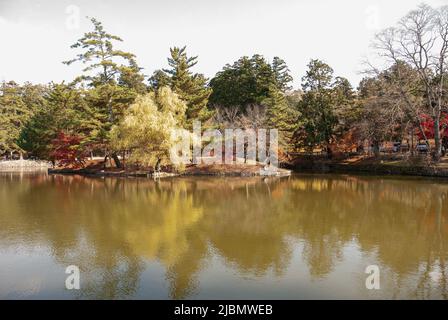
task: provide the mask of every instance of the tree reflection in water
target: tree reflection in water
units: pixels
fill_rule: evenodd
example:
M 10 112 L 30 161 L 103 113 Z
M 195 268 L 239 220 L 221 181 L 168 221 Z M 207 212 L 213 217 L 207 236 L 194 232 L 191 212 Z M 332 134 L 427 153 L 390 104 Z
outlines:
M 77 298 L 132 298 L 143 284 L 140 276 L 148 264 L 155 261 L 164 265 L 170 298 L 191 298 L 201 290 L 200 274 L 208 268 L 213 257 L 219 256 L 227 269 L 235 270 L 238 277 L 250 277 L 256 279 L 267 276 L 282 278 L 290 266 L 296 263 L 293 252 L 300 243 L 300 259 L 305 261 L 310 279 L 323 280 L 343 262 L 350 263 L 349 257 L 344 256 L 344 248 L 351 246 L 381 267 L 385 298 L 447 298 L 445 258 L 447 254 L 447 197 L 448 185 L 444 182 L 422 179 L 397 179 L 328 175 L 303 175 L 280 179 L 240 178 L 175 178 L 156 182 L 145 179 L 100 179 L 75 176 L 58 176 L 1 174 L 0 199 L 2 206 L 0 217 L 0 248 L 31 245 L 49 246 L 57 263 L 67 265 L 76 262 L 84 274 L 83 287 Z M 351 284 L 362 290 L 363 281 Z

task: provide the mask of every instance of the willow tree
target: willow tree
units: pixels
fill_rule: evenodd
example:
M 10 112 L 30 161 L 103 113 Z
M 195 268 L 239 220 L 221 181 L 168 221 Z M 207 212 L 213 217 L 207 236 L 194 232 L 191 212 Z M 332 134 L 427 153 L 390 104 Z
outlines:
M 173 131 L 180 128 L 185 120 L 185 114 L 188 106 L 168 87 L 163 87 L 153 92 L 138 96 L 133 104 L 126 110 L 123 118 L 120 123 L 114 126 L 112 130 L 112 138 L 111 142 L 113 147 L 116 151 L 127 151 L 130 155 L 127 162 L 146 166 L 151 165 L 154 166 L 162 161 L 167 163 L 171 148 L 176 142 L 173 136 Z

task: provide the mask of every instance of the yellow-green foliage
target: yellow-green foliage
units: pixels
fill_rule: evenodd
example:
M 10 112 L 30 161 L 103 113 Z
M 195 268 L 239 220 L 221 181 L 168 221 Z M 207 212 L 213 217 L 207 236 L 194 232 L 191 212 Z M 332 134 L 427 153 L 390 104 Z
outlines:
M 158 90 L 147 94 L 138 96 L 135 101 L 126 111 L 122 120 L 118 125 L 114 126 L 111 133 L 112 145 L 117 151 L 121 151 L 126 150 L 131 152 L 127 162 L 145 165 L 154 165 L 159 157 L 164 163 L 168 162 L 169 153 L 170 149 L 176 142 L 173 135 L 174 130 L 182 128 L 185 118 L 186 105 L 169 87 L 163 87 Z

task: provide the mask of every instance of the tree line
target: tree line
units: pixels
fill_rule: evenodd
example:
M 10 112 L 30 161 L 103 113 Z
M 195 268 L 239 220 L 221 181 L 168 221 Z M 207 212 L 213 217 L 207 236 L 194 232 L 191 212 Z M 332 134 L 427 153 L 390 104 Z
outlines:
M 383 63 L 383 68 L 368 66 L 366 75 L 355 89 L 346 78 L 335 74 L 331 66 L 319 59 L 310 59 L 299 89 L 293 89 L 291 73 L 285 61 L 276 56 L 271 62 L 261 55 L 245 56 L 232 63 L 227 64 L 211 79 L 193 71 L 199 57 L 187 55 L 186 47 L 174 47 L 170 49 L 166 68 L 158 69 L 149 78 L 138 64 L 135 55 L 116 48 L 123 39 L 107 32 L 98 20 L 91 18 L 92 31 L 86 33 L 71 46 L 77 53 L 73 59 L 63 62 L 69 66 L 78 63 L 84 66 L 82 74 L 71 82 L 20 85 L 12 81 L 3 81 L 0 88 L 0 154 L 25 153 L 29 156 L 69 164 L 81 165 L 89 155 L 98 154 L 114 159 L 118 168 L 125 157 L 131 164 L 154 165 L 167 162 L 169 149 L 174 143 L 170 130 L 180 127 L 191 131 L 193 121 L 199 120 L 204 128 L 275 128 L 279 130 L 281 153 L 285 155 L 300 151 L 322 150 L 331 158 L 335 153 L 361 149 L 367 143 L 377 155 L 383 141 L 400 141 L 410 136 L 426 142 L 430 147 L 433 160 L 438 161 L 446 149 L 448 117 L 448 66 L 448 6 L 437 8 L 421 5 L 404 16 L 395 26 L 379 32 L 373 44 Z

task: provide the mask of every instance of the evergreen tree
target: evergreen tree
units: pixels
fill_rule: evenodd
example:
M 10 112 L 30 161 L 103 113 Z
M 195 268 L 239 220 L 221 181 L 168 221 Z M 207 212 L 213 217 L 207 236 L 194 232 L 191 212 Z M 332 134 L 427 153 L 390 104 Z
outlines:
M 272 69 L 268 62 L 260 55 L 255 55 L 251 58 L 245 56 L 234 62 L 232 65 L 228 64 L 210 81 L 210 86 L 213 90 L 210 99 L 210 104 L 220 108 L 237 107 L 244 112 L 246 107 L 253 104 L 260 104 L 268 97 L 270 85 L 274 83 L 274 79 Z
M 98 131 L 94 131 L 97 136 L 91 137 L 91 141 L 96 140 L 97 144 L 101 139 L 107 146 L 110 130 L 113 125 L 119 122 L 126 109 L 134 100 L 137 94 L 142 94 L 147 91 L 146 87 L 143 83 L 144 77 L 140 72 L 141 68 L 137 65 L 134 54 L 116 49 L 114 46 L 116 42 L 122 42 L 121 37 L 107 33 L 101 23 L 93 18 L 90 19 L 95 30 L 84 34 L 71 48 L 80 49 L 84 50 L 73 59 L 63 63 L 69 65 L 75 62 L 81 62 L 87 65 L 83 70 L 83 75 L 78 77 L 76 81 L 86 81 L 92 89 L 88 94 L 87 99 L 90 105 L 96 109 L 95 113 L 99 115 L 99 119 L 103 125 Z M 120 162 L 116 153 L 110 154 L 114 159 L 117 167 L 120 167 Z
M 149 78 L 149 84 L 150 90 L 154 92 L 161 88 L 165 86 L 170 86 L 170 77 L 162 70 L 159 69 L 154 71 L 153 75 Z
M 87 150 L 93 147 L 93 143 L 92 139 L 101 128 L 101 121 L 92 108 L 89 107 L 84 98 L 84 91 L 80 89 L 76 89 L 73 85 L 57 84 L 51 84 L 42 106 L 29 120 L 21 131 L 18 141 L 21 148 L 37 157 L 47 159 L 49 158 L 52 151 L 52 142 L 60 132 L 78 135 L 82 140 Z
M 205 122 L 214 114 L 207 107 L 209 97 L 211 93 L 211 89 L 207 87 L 207 80 L 202 74 L 194 73 L 190 69 L 197 64 L 197 56 L 192 57 L 188 57 L 186 51 L 186 47 L 179 48 L 175 47 L 170 49 L 170 56 L 168 60 L 169 69 L 157 70 L 150 79 L 150 84 L 153 90 L 160 88 L 167 85 L 183 100 L 185 101 L 187 106 L 186 117 L 186 123 L 184 124 L 187 128 L 191 128 L 194 120 Z
M 332 92 L 333 71 L 331 67 L 325 63 L 319 60 L 310 60 L 306 74 L 302 79 L 303 83 L 302 88 L 304 92 L 302 99 L 299 105 L 299 110 L 301 114 L 301 123 L 296 136 L 300 140 L 299 145 L 305 146 L 311 150 L 316 146 L 321 146 L 325 148 L 330 155 L 330 144 L 332 141 L 334 130 L 337 123 L 337 118 L 335 113 Z
M 18 142 L 21 131 L 28 121 L 33 115 L 35 111 L 41 107 L 43 97 L 45 90 L 44 86 L 34 85 L 27 83 L 21 86 L 12 81 L 10 82 L 2 82 L 0 89 L 0 153 L 9 152 L 18 152 L 22 153 L 24 150 Z
M 49 159 L 49 155 L 51 151 L 51 142 L 55 135 L 55 132 L 53 128 L 54 113 L 50 112 L 47 108 L 43 108 L 36 113 L 27 123 L 21 131 L 18 140 L 20 147 L 31 155 L 43 159 Z
M 256 53 L 250 58 L 246 56 L 242 57 L 231 65 L 227 64 L 210 82 L 210 86 L 213 91 L 210 97 L 210 104 L 219 107 L 227 108 L 232 107 L 237 107 L 244 113 L 247 106 L 255 104 L 262 104 L 269 96 L 272 91 L 273 86 L 278 90 L 285 92 L 290 89 L 289 84 L 293 78 L 289 74 L 289 70 L 283 60 L 277 57 L 274 58 L 272 65 L 268 63 L 264 57 Z
M 292 88 L 290 84 L 291 83 L 293 79 L 291 75 L 290 76 L 290 71 L 284 60 L 278 57 L 274 57 L 273 59 L 272 66 L 273 74 L 274 72 L 275 83 L 278 89 L 284 92 L 291 90 Z
M 255 80 L 255 86 L 254 91 L 256 99 L 255 98 L 255 103 L 260 104 L 264 101 L 263 97 L 268 97 L 271 90 L 272 85 L 275 85 L 275 78 L 274 73 L 272 67 L 266 60 L 262 55 L 256 54 L 252 56 L 250 63 L 252 75 Z
M 85 34 L 70 48 L 84 50 L 74 58 L 63 63 L 69 65 L 76 62 L 81 62 L 87 65 L 83 70 L 84 74 L 78 80 L 86 80 L 90 85 L 95 87 L 102 84 L 122 82 L 120 83 L 135 89 L 140 88 L 144 78 L 140 73 L 140 69 L 136 62 L 134 54 L 120 50 L 114 48 L 114 43 L 123 41 L 120 37 L 107 33 L 104 29 L 103 24 L 94 18 L 89 19 L 93 23 L 94 30 Z M 124 65 L 121 61 L 125 61 Z
M 4 83 L 1 85 L 0 108 L 0 153 L 9 152 L 21 151 L 21 148 L 16 143 L 21 128 L 27 120 L 31 113 L 27 108 L 21 97 L 20 88 L 16 83 L 12 82 Z
M 336 77 L 336 78 L 333 84 L 333 91 L 334 111 L 337 118 L 337 123 L 335 127 L 335 133 L 338 138 L 341 138 L 347 132 L 355 127 L 355 123 L 359 120 L 360 114 L 360 110 L 359 105 L 356 101 L 355 93 L 350 83 L 346 78 L 340 77 Z
M 284 150 L 288 150 L 291 146 L 291 140 L 295 131 L 297 128 L 297 122 L 299 115 L 299 113 L 295 107 L 289 104 L 284 94 L 273 84 L 270 87 L 269 97 L 264 100 L 262 104 L 266 106 L 266 111 L 267 125 L 271 128 L 276 128 L 279 132 L 279 141 Z
M 307 69 L 306 74 L 302 79 L 302 87 L 303 91 L 314 91 L 319 93 L 323 93 L 325 89 L 326 90 L 330 89 L 333 79 L 333 69 L 327 64 L 317 59 L 312 59 L 308 65 L 308 71 Z

